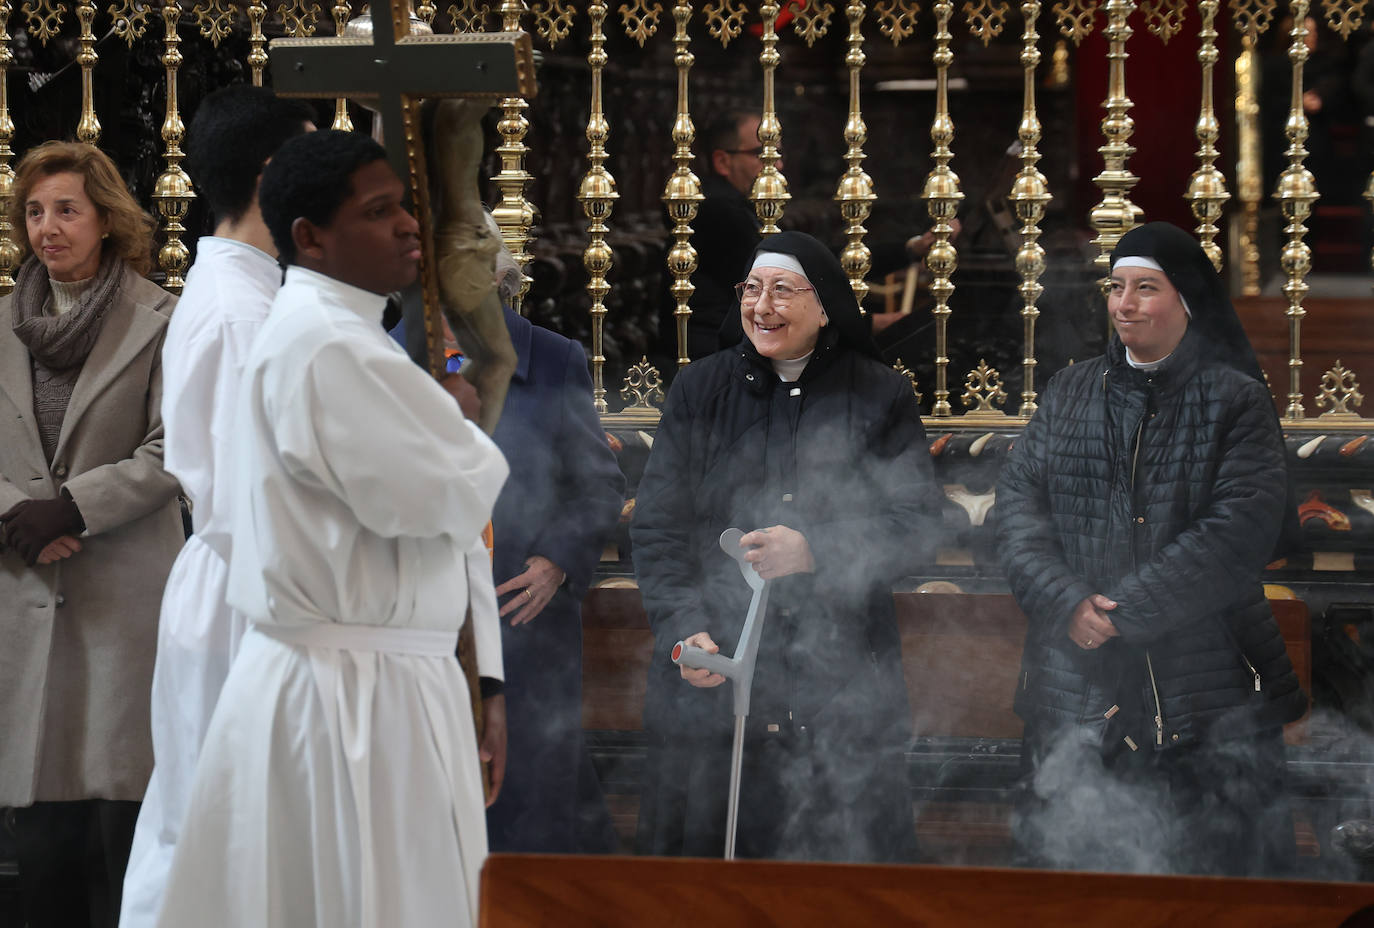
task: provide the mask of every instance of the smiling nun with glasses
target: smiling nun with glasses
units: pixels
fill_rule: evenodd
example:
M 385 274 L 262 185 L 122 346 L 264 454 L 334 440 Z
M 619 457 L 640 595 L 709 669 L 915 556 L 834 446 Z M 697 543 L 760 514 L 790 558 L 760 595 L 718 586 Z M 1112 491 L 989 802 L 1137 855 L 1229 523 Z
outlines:
M 743 528 L 746 557 L 772 586 L 753 683 L 745 746 L 737 846 L 738 856 L 867 861 L 909 861 L 915 852 L 902 755 L 910 724 L 891 592 L 894 584 L 919 569 L 933 548 L 935 510 L 930 458 L 911 383 L 879 360 L 849 283 L 834 254 L 809 235 L 788 231 L 763 240 L 738 291 L 744 338 L 734 347 L 690 364 L 674 380 L 638 494 L 632 530 L 637 577 L 656 640 L 644 713 L 650 744 L 639 814 L 638 850 L 646 854 L 720 856 L 725 828 L 732 717 L 730 690 L 720 675 L 674 666 L 669 653 L 678 640 L 732 655 L 752 596 L 735 562 L 717 548 L 724 528 Z

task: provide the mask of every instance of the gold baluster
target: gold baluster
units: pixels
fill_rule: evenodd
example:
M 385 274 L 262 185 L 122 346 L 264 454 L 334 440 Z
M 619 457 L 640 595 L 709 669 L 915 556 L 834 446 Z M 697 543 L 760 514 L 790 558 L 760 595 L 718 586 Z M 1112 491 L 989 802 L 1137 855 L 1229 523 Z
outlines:
M 250 52 L 247 59 L 250 66 L 253 86 L 262 86 L 264 70 L 268 60 L 266 49 L 267 40 L 263 31 L 263 25 L 268 12 L 265 0 L 252 0 L 247 7 L 247 11 L 250 24 Z
M 866 61 L 863 45 L 862 23 L 865 13 L 865 4 L 856 0 L 846 5 L 846 15 L 849 21 L 848 48 L 845 59 L 849 77 L 849 109 L 843 137 L 848 147 L 844 157 L 849 166 L 840 179 L 835 197 L 846 225 L 845 232 L 847 242 L 840 259 L 860 307 L 870 290 L 866 280 L 871 266 L 871 251 L 863 240 L 867 231 L 864 224 L 869 218 L 876 196 L 872 179 L 862 168 L 867 131 L 861 108 L 861 73 Z
M 94 110 L 93 70 L 98 60 L 94 47 L 95 39 L 92 30 L 93 19 L 96 11 L 94 3 L 89 0 L 82 0 L 77 7 L 77 14 L 80 25 L 80 49 L 76 59 L 81 69 L 81 85 L 82 89 L 81 114 L 76 134 L 79 141 L 95 145 L 101 136 L 101 126 Z
M 578 197 L 588 221 L 589 243 L 582 257 L 589 276 L 587 289 L 592 299 L 591 307 L 593 352 L 592 363 L 595 408 L 599 414 L 607 412 L 603 376 L 604 362 L 604 321 L 607 311 L 603 301 L 610 288 L 606 278 L 613 262 L 613 252 L 606 240 L 608 229 L 606 224 L 618 195 L 613 178 L 605 167 L 609 124 L 604 115 L 602 101 L 602 73 L 608 60 L 604 47 L 605 37 L 603 28 L 608 6 L 604 2 L 594 2 L 588 7 L 591 29 L 588 63 L 591 70 L 591 110 L 585 133 L 589 143 L 589 168 L 580 185 Z
M 958 177 L 949 166 L 954 128 L 948 105 L 948 69 L 954 57 L 950 47 L 952 37 L 949 28 L 953 7 L 952 0 L 938 0 L 933 7 L 937 18 L 936 48 L 932 59 L 936 66 L 936 109 L 930 132 L 934 148 L 932 155 L 934 167 L 926 179 L 922 196 L 934 225 L 931 231 L 935 238 L 926 256 L 926 263 L 933 276 L 931 292 L 936 301 L 932 311 L 936 324 L 936 368 L 935 399 L 932 411 L 934 416 L 944 417 L 952 415 L 947 384 L 947 371 L 949 363 L 947 336 L 950 297 L 955 290 L 950 278 L 957 267 L 957 253 L 950 241 L 953 230 L 951 223 L 963 198 Z
M 532 176 L 525 170 L 524 161 L 527 150 L 524 140 L 529 130 L 529 122 L 525 115 L 528 104 L 520 96 L 501 99 L 502 116 L 497 125 L 503 143 L 495 149 L 501 161 L 501 171 L 492 179 L 501 192 L 501 200 L 491 212 L 501 230 L 503 242 L 521 269 L 520 291 L 511 299 L 511 308 L 519 313 L 531 281 L 524 269 L 533 257 L 526 250 L 531 239 L 530 231 L 535 221 L 534 207 L 524 195 Z M 521 19 L 527 7 L 522 0 L 502 0 L 501 11 L 504 32 L 521 32 Z
M 15 154 L 10 146 L 16 129 L 8 107 L 8 69 L 15 63 L 10 44 L 8 21 L 12 11 L 11 0 L 0 0 L 0 294 L 8 294 L 14 287 L 12 272 L 18 263 L 20 250 L 13 238 L 15 232 L 8 218 L 16 174 L 10 164 Z
M 189 251 L 181 239 L 185 229 L 182 223 L 195 196 L 189 178 L 181 166 L 184 155 L 180 146 L 185 134 L 185 127 L 179 113 L 177 92 L 178 72 L 182 59 L 179 48 L 180 40 L 177 27 L 181 12 L 180 0 L 164 0 L 162 11 L 165 29 L 163 63 L 166 70 L 166 107 L 162 135 L 166 148 L 166 170 L 157 178 L 153 197 L 164 223 L 165 241 L 158 255 L 159 265 L 165 273 L 164 288 L 179 295 L 184 285 L 184 276 L 189 260 Z
M 1135 150 L 1128 141 L 1133 132 L 1133 121 L 1129 114 L 1132 103 L 1125 92 L 1126 43 L 1134 32 L 1126 21 L 1137 4 L 1132 0 L 1108 0 L 1105 7 L 1108 20 L 1105 34 L 1109 42 L 1109 77 L 1108 98 L 1105 104 L 1106 114 L 1101 125 L 1107 143 L 1098 149 L 1104 160 L 1104 170 L 1093 180 L 1103 192 L 1103 199 L 1091 212 L 1090 223 L 1098 234 L 1092 241 L 1100 250 L 1095 262 L 1105 277 L 1109 272 L 1110 254 L 1120 237 L 1139 222 L 1143 211 L 1130 201 L 1129 194 L 1139 179 L 1127 169 L 1127 162 Z
M 699 180 L 691 169 L 692 149 L 695 132 L 689 109 L 689 74 L 694 61 L 687 28 L 692 12 L 691 3 L 676 2 L 672 11 L 675 22 L 674 61 L 677 71 L 677 115 L 672 129 L 675 169 L 668 179 L 662 199 L 673 222 L 673 244 L 667 256 L 667 267 L 673 279 L 671 290 L 675 303 L 674 315 L 678 353 L 678 368 L 688 365 L 687 329 L 691 311 L 688 304 L 695 288 L 690 279 L 698 266 L 698 255 L 690 240 L 702 195 Z
M 1198 224 L 1196 231 L 1202 247 L 1218 271 L 1222 270 L 1223 254 L 1215 239 L 1219 231 L 1216 223 L 1221 217 L 1224 204 L 1230 199 L 1224 177 L 1214 164 L 1219 155 L 1216 145 L 1221 131 L 1215 114 L 1213 93 L 1214 67 L 1219 55 L 1216 45 L 1218 34 L 1214 26 L 1220 0 L 1199 0 L 1198 7 L 1202 22 L 1199 34 L 1200 48 L 1197 56 L 1202 66 L 1202 92 L 1200 113 L 1196 128 L 1199 148 L 1196 154 L 1200 163 L 1190 180 L 1186 195 Z
M 1037 364 L 1034 347 L 1035 327 L 1039 313 L 1037 302 L 1044 289 L 1039 281 L 1046 267 L 1044 248 L 1038 243 L 1041 232 L 1039 224 L 1051 199 L 1046 179 L 1036 166 L 1041 157 L 1037 147 L 1043 131 L 1036 110 L 1036 71 L 1041 58 L 1036 23 L 1042 7 L 1038 0 L 1021 3 L 1025 23 L 1020 60 L 1023 67 L 1023 113 L 1018 132 L 1021 149 L 1022 167 L 1015 180 L 1008 198 L 1014 212 L 1020 220 L 1022 241 L 1014 262 L 1022 281 L 1018 288 L 1023 300 L 1022 311 L 1024 348 L 1022 401 L 1018 415 L 1025 417 L 1033 415 L 1037 408 L 1034 375 Z
M 1235 108 L 1237 148 L 1236 174 L 1238 199 L 1241 207 L 1240 227 L 1236 245 L 1240 261 L 1241 293 L 1246 296 L 1257 296 L 1261 293 L 1259 234 L 1259 216 L 1263 195 L 1259 87 L 1261 65 L 1257 46 L 1259 35 L 1267 31 L 1277 0 L 1231 0 L 1230 7 L 1233 21 L 1242 38 L 1242 46 L 1235 60 Z
M 1287 224 L 1284 230 L 1288 240 L 1281 252 L 1280 265 L 1287 277 L 1282 289 L 1289 302 L 1285 315 L 1289 321 L 1290 347 L 1289 367 L 1290 373 L 1289 403 L 1285 411 L 1285 418 L 1296 420 L 1304 417 L 1300 379 L 1303 362 L 1301 356 L 1301 321 L 1306 313 L 1301 303 L 1309 288 L 1306 279 L 1311 267 L 1311 250 L 1304 240 L 1307 229 L 1304 223 L 1310 217 L 1313 202 L 1319 198 L 1311 172 L 1304 165 L 1308 153 L 1304 145 L 1310 131 L 1303 104 L 1303 69 L 1309 54 L 1305 41 L 1308 32 L 1305 22 L 1309 8 L 1309 0 L 1293 0 L 1291 6 L 1294 22 L 1288 54 L 1292 67 L 1292 83 L 1289 115 L 1284 129 L 1289 145 L 1284 154 L 1289 164 L 1280 177 L 1275 195 Z
M 763 70 L 763 109 L 758 135 L 762 148 L 760 154 L 762 169 L 753 183 L 750 195 L 761 224 L 760 232 L 766 236 L 780 232 L 777 223 L 782 216 L 785 204 L 790 199 L 785 178 L 778 168 L 781 125 L 776 112 L 774 93 L 775 72 L 781 58 L 776 48 L 778 40 L 776 25 L 780 10 L 779 3 L 766 0 L 761 7 L 763 22 L 762 49 L 760 60 Z
M 335 113 L 331 128 L 339 131 L 350 132 L 354 131 L 354 125 L 349 114 L 346 98 L 340 97 L 335 100 Z M 335 23 L 337 36 L 343 36 L 352 11 L 347 0 L 336 0 L 331 12 Z

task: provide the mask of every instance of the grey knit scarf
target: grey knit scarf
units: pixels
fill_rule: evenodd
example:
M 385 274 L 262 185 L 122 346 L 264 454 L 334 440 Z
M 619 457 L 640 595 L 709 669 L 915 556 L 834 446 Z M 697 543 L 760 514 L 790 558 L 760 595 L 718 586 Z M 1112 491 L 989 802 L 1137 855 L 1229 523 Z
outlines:
M 123 275 L 124 265 L 116 254 L 106 253 L 90 285 L 70 310 L 57 317 L 44 312 L 51 294 L 47 270 L 36 257 L 31 257 L 19 269 L 12 300 L 13 332 L 31 353 L 33 377 L 34 413 L 46 459 L 51 463 L 73 389 L 87 358 L 99 335 L 105 314 L 113 303 Z

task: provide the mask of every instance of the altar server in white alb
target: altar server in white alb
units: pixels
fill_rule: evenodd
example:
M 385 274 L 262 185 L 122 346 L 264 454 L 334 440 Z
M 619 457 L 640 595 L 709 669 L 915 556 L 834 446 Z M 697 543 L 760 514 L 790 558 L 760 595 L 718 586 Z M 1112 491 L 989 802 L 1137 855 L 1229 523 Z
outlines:
M 164 467 L 178 479 L 192 510 L 194 531 L 173 566 L 162 600 L 151 710 L 154 769 L 139 816 L 125 882 L 120 920 L 121 928 L 149 928 L 154 924 L 203 739 L 246 623 L 225 602 L 231 539 L 228 483 L 223 477 L 234 449 L 233 408 L 239 382 L 253 340 L 265 320 L 282 280 L 276 249 L 258 208 L 257 190 L 264 163 L 285 140 L 314 128 L 312 111 L 299 102 L 279 99 L 266 88 L 239 84 L 210 94 L 200 103 L 190 129 L 187 164 L 199 196 L 217 220 L 213 235 L 199 238 L 197 255 L 163 347 Z
M 471 599 L 478 662 L 485 688 L 501 678 L 500 636 L 490 565 L 480 534 L 509 471 L 496 447 L 472 421 L 480 407 L 474 390 L 456 374 L 436 384 L 380 328 L 386 294 L 414 281 L 420 253 L 417 222 L 402 206 L 403 189 L 379 145 L 362 135 L 329 131 L 301 135 L 283 145 L 265 169 L 259 193 L 264 219 L 289 270 L 248 360 L 239 393 L 230 503 L 233 537 L 227 601 L 250 621 L 207 733 L 158 922 L 162 926 L 285 928 L 462 925 L 476 922 L 479 869 L 487 850 L 480 764 L 465 678 L 454 656 L 460 623 Z M 499 695 L 485 700 L 487 728 L 480 754 L 504 762 L 503 704 Z

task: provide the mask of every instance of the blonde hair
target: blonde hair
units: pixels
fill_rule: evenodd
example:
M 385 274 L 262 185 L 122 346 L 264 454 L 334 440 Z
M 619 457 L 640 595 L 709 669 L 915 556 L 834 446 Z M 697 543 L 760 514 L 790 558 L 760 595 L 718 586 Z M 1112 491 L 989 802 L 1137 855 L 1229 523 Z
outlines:
M 29 150 L 18 163 L 8 218 L 15 230 L 26 229 L 27 203 L 34 186 L 42 179 L 60 173 L 74 173 L 83 177 L 85 192 L 109 226 L 102 250 L 113 249 L 115 253 L 140 274 L 147 275 L 152 267 L 152 253 L 156 223 L 131 196 L 113 161 L 103 152 L 89 143 L 49 141 Z M 17 237 L 21 261 L 28 257 L 32 249 L 26 233 Z

